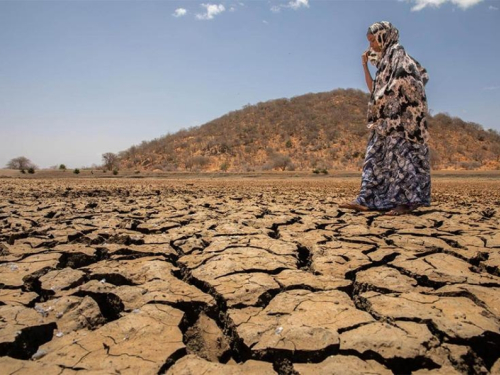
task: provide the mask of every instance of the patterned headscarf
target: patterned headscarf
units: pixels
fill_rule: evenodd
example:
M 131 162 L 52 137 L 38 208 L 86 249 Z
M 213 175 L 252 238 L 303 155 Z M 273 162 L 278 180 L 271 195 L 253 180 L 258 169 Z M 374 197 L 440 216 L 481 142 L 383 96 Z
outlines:
M 398 42 L 399 38 L 399 33 L 398 29 L 393 26 L 390 22 L 384 21 L 380 21 L 382 22 L 377 22 L 371 25 L 368 29 L 368 33 L 374 35 L 378 43 L 382 48 L 382 53 L 391 45 Z
M 367 34 L 372 34 L 375 38 L 377 42 L 381 47 L 381 52 L 377 52 L 370 48 L 368 56 L 369 61 L 374 65 L 378 67 L 378 65 L 388 48 L 389 47 L 399 42 L 399 33 L 398 29 L 393 26 L 390 22 L 384 21 L 373 23 L 368 29 Z

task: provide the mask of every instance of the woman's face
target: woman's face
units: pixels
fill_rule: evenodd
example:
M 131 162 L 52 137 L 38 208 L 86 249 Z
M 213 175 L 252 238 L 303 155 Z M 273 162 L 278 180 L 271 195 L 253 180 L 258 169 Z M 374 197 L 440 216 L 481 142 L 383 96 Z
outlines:
M 372 34 L 368 33 L 367 36 L 367 38 L 370 44 L 370 48 L 374 51 L 377 52 L 381 52 L 381 50 L 382 50 L 380 45 L 376 40 L 375 36 Z

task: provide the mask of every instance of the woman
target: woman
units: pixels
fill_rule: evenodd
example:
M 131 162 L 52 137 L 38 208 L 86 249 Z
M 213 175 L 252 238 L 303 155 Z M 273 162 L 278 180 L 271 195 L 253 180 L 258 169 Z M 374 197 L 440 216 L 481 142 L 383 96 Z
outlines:
M 367 85 L 371 95 L 368 107 L 368 126 L 372 132 L 367 148 L 363 169 L 360 193 L 354 202 L 340 205 L 340 207 L 353 209 L 357 211 L 382 210 L 393 216 L 409 213 L 419 206 L 430 206 L 430 187 L 431 189 L 427 123 L 426 121 L 427 109 L 426 97 L 424 87 L 428 80 L 428 75 L 418 62 L 408 55 L 399 43 L 399 32 L 391 23 L 383 21 L 370 25 L 367 35 L 371 48 L 361 56 Z M 368 60 L 378 68 L 374 81 L 367 66 Z

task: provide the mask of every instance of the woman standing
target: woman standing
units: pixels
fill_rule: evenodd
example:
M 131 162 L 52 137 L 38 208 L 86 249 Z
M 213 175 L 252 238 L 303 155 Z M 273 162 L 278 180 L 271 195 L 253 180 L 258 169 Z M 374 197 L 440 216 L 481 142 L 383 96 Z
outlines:
M 420 206 L 429 206 L 431 186 L 427 123 L 426 119 L 427 111 L 426 95 L 424 87 L 428 80 L 428 75 L 418 62 L 408 55 L 399 43 L 399 32 L 390 22 L 382 21 L 369 26 L 367 37 L 371 48 L 361 56 L 367 85 L 371 95 L 368 107 L 368 126 L 372 132 L 367 148 L 363 169 L 360 193 L 354 202 L 340 205 L 340 207 L 353 209 L 358 211 L 383 210 L 389 215 L 398 215 L 408 213 Z M 378 68 L 374 81 L 367 65 L 368 60 Z

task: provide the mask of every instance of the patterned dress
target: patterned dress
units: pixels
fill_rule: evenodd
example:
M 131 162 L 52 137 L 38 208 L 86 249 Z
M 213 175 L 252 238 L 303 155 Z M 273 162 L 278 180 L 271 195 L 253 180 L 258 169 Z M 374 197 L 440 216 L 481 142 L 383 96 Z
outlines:
M 430 205 L 431 186 L 427 123 L 427 104 L 424 85 L 429 81 L 427 73 L 416 60 L 409 56 L 398 42 L 399 32 L 389 22 L 379 22 L 369 27 L 369 33 L 373 34 L 382 49 L 381 53 L 372 52 L 369 57 L 378 70 L 374 81 L 368 109 L 368 128 L 373 129 L 367 148 L 363 169 L 361 187 L 356 203 L 376 210 L 388 210 L 404 204 L 412 208 Z

